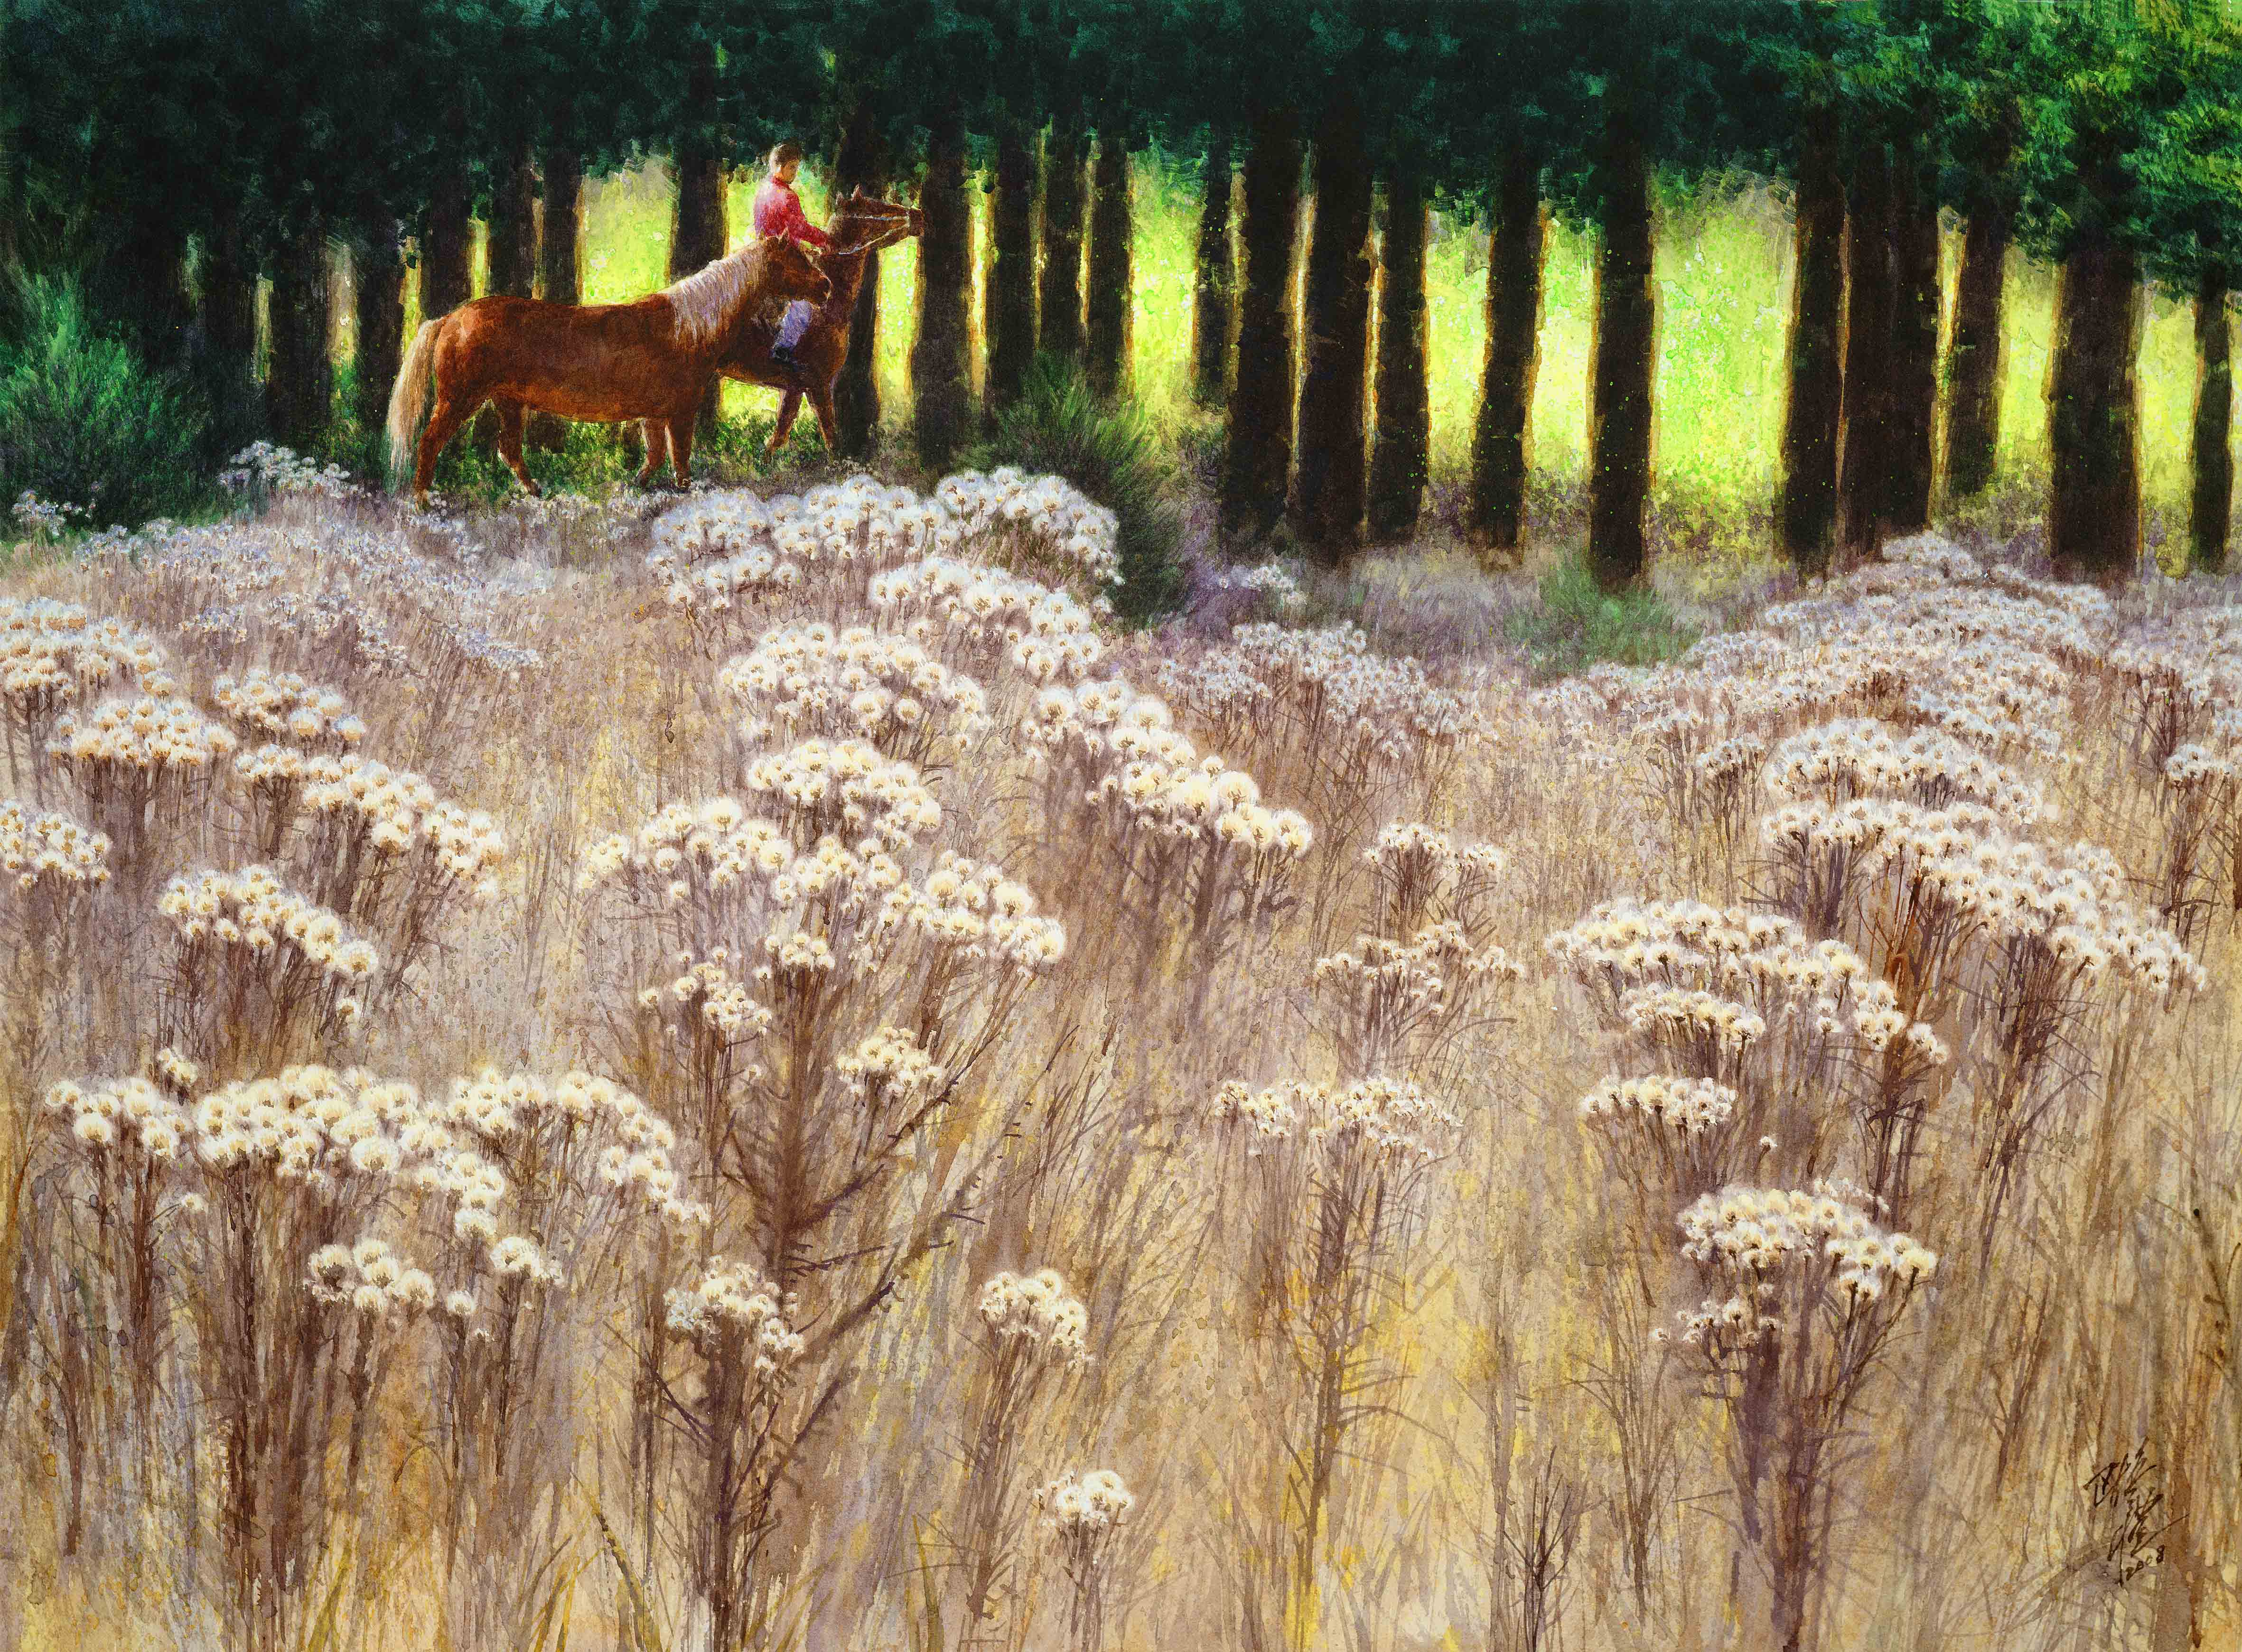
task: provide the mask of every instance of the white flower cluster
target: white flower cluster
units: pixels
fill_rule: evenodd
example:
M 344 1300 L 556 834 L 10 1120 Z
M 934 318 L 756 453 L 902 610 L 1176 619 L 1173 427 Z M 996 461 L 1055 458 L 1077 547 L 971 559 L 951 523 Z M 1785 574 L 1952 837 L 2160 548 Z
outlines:
M 1858 796 L 1897 796 L 1933 809 L 1962 800 L 1979 804 L 2019 825 L 2031 824 L 2048 812 L 2041 788 L 1950 735 L 1929 729 L 1902 735 L 1871 719 L 1843 719 L 1815 726 L 1781 742 L 1769 767 L 1766 782 L 1777 796 L 1794 799 L 1817 797 L 1834 804 Z
M 938 829 L 943 816 L 939 802 L 911 762 L 889 759 L 869 742 L 854 739 L 829 740 L 818 735 L 754 759 L 744 777 L 746 789 L 771 800 L 780 807 L 793 829 L 793 841 L 805 841 L 835 831 L 867 833 L 891 850 L 901 851 Z
M 728 1264 L 722 1256 L 710 1258 L 699 1281 L 690 1289 L 673 1289 L 666 1294 L 667 1322 L 672 1332 L 691 1340 L 714 1357 L 729 1338 L 739 1337 L 755 1375 L 766 1386 L 775 1386 L 805 1351 L 805 1340 L 788 1322 L 798 1310 L 796 1301 L 747 1261 Z
M 1608 1078 L 1583 1099 L 1579 1106 L 1582 1118 L 1593 1121 L 1632 1116 L 1694 1137 L 1728 1122 L 1734 1114 L 1738 1098 L 1735 1090 L 1714 1081 L 1661 1075 L 1651 1075 L 1629 1078 Z
M 872 608 L 903 626 L 907 635 L 925 646 L 991 663 L 1001 651 L 1012 665 L 1036 683 L 1079 680 L 1088 676 L 1104 657 L 1104 647 L 1091 612 L 1064 590 L 1056 590 L 1008 571 L 948 557 L 930 557 L 874 575 L 868 594 Z
M 1231 739 L 1250 731 L 1265 735 L 1281 730 L 1301 739 L 1334 738 L 1376 762 L 1422 761 L 1427 748 L 1474 747 L 1486 734 L 1485 715 L 1472 696 L 1438 686 L 1420 661 L 1372 653 L 1366 635 L 1352 624 L 1304 631 L 1266 622 L 1235 626 L 1231 641 L 1194 661 L 1168 660 L 1161 667 L 1160 685 L 1178 703 Z
M 61 1081 L 50 1087 L 43 1101 L 44 1110 L 57 1116 L 75 1141 L 97 1152 L 122 1145 L 162 1164 L 175 1161 L 191 1147 L 192 1120 L 184 1107 L 152 1082 L 140 1077 L 113 1080 Z
M 2164 782 L 2175 791 L 2185 793 L 2213 789 L 2232 784 L 2239 771 L 2233 760 L 2201 743 L 2188 743 L 2177 748 L 2164 765 Z
M 791 740 L 809 733 L 858 737 L 884 749 L 938 731 L 968 748 L 991 726 L 983 688 L 972 679 L 931 657 L 916 641 L 859 626 L 840 630 L 821 621 L 779 628 L 762 635 L 752 651 L 730 661 L 718 675 L 721 687 L 748 708 L 743 735 L 757 743 L 775 734 Z
M 1137 1501 L 1118 1474 L 1110 1469 L 1091 1470 L 1078 1478 L 1070 1473 L 1037 1490 L 1032 1496 L 1033 1506 L 1043 1512 L 1046 1522 L 1064 1535 L 1106 1532 L 1127 1518 Z
M 108 882 L 110 843 L 106 836 L 57 813 L 31 813 L 20 801 L 0 798 L 0 871 L 19 891 L 29 892 L 44 882 L 54 889 L 96 887 Z
M 270 740 L 292 740 L 306 748 L 330 742 L 345 748 L 357 745 L 365 736 L 366 728 L 338 692 L 313 686 L 295 673 L 274 673 L 259 665 L 239 676 L 226 673 L 217 679 L 212 695 L 223 715 L 246 735 Z
M 193 1110 L 196 1157 L 207 1170 L 221 1174 L 240 1171 L 266 1171 L 285 1179 L 319 1183 L 358 1176 L 383 1179 L 395 1175 L 411 1156 L 406 1137 L 425 1118 L 418 1092 L 408 1084 L 383 1082 L 366 1070 L 305 1065 L 286 1068 L 277 1077 L 233 1083 L 198 1100 Z
M 1452 1143 L 1460 1120 L 1409 1079 L 1375 1075 L 1340 1091 L 1329 1085 L 1297 1081 L 1257 1092 L 1237 1079 L 1225 1082 L 1216 1093 L 1214 1112 L 1218 1122 L 1239 1126 L 1250 1132 L 1247 1153 L 1264 1152 L 1271 1143 L 1297 1138 L 1319 1154 L 1362 1145 L 1373 1158 L 1425 1160 L 1439 1157 Z
M 174 689 L 161 648 L 151 638 L 113 619 L 93 621 L 81 607 L 45 600 L 0 599 L 0 702 L 20 726 L 35 729 L 44 718 L 71 704 L 85 702 L 129 678 L 149 695 L 165 696 Z
M 48 751 L 83 777 L 101 769 L 151 776 L 163 770 L 194 776 L 207 774 L 214 763 L 236 750 L 238 740 L 227 728 L 205 718 L 183 699 L 150 697 L 106 702 L 89 712 L 69 711 L 59 717 Z
M 2001 941 L 2036 939 L 2089 982 L 2110 970 L 2151 992 L 2203 989 L 2207 975 L 2167 926 L 2125 898 L 2124 877 L 2093 845 L 2079 844 L 2051 855 L 2038 843 L 2008 837 L 1991 812 L 1964 804 L 1934 811 L 1903 802 L 1857 800 L 1836 809 L 1798 803 L 1776 811 L 1762 823 L 1768 843 L 1809 853 L 1841 847 L 1856 855 L 1863 865 L 1902 876 L 1916 890 L 1935 897 L 1959 919 Z
M 1061 1274 L 1047 1268 L 1024 1278 L 1000 1272 L 983 1284 L 977 1309 L 983 1325 L 998 1341 L 1018 1341 L 1043 1359 L 1079 1365 L 1088 1359 L 1086 1339 L 1089 1316 L 1083 1304 L 1068 1294 Z
M 751 997 L 744 983 L 732 971 L 730 949 L 719 946 L 708 957 L 695 964 L 665 986 L 650 986 L 641 991 L 639 1002 L 643 1009 L 657 1012 L 674 1004 L 688 1019 L 695 1017 L 728 1044 L 742 1043 L 763 1036 L 774 1023 L 774 1011 Z
M 302 805 L 314 813 L 344 817 L 379 852 L 399 855 L 418 844 L 425 848 L 440 872 L 473 890 L 476 899 L 488 900 L 498 893 L 494 876 L 509 853 L 505 838 L 490 815 L 441 800 L 424 777 L 355 755 L 309 755 L 292 765 L 282 748 L 265 747 L 241 761 L 242 773 L 252 786 L 292 778 L 302 786 Z
M 1831 1292 L 1841 1313 L 1868 1309 L 1889 1293 L 1903 1294 L 1935 1275 L 1939 1258 L 1903 1232 L 1883 1233 L 1863 1208 L 1866 1195 L 1847 1184 L 1819 1180 L 1806 1191 L 1735 1185 L 1698 1198 L 1679 1215 L 1683 1255 L 1732 1286 L 1734 1294 L 1681 1315 L 1684 1341 L 1699 1346 L 1716 1359 L 1731 1347 L 1752 1346 L 1765 1333 L 1783 1329 L 1781 1315 L 1767 1312 L 1780 1300 L 1771 1290 L 1770 1277 L 1794 1269 L 1822 1285 L 1806 1301 Z
M 324 1246 L 312 1254 L 307 1269 L 311 1289 L 317 1299 L 332 1306 L 346 1306 L 356 1313 L 378 1320 L 399 1312 L 408 1316 L 427 1311 L 435 1305 L 437 1292 L 434 1279 L 426 1270 L 408 1265 L 381 1239 L 367 1237 L 349 1246 L 338 1244 Z
M 183 943 L 191 948 L 207 941 L 258 956 L 269 955 L 285 943 L 336 982 L 349 984 L 370 981 L 379 962 L 371 944 L 348 936 L 339 917 L 289 890 L 273 869 L 254 865 L 233 873 L 211 869 L 172 878 L 159 900 L 158 911 L 176 925 Z
M 1475 946 L 1461 923 L 1448 918 L 1426 925 L 1406 944 L 1379 937 L 1359 939 L 1356 949 L 1319 957 L 1314 962 L 1312 977 L 1319 987 L 1343 986 L 1397 1004 L 1406 1004 L 1436 1016 L 1447 1009 L 1453 974 L 1498 982 L 1521 981 L 1527 970 L 1498 945 Z
M 1215 582 L 1218 589 L 1245 591 L 1266 597 L 1279 611 L 1292 611 L 1305 606 L 1306 599 L 1295 574 L 1280 562 L 1272 561 L 1246 569 L 1230 569 L 1218 575 Z
M 948 1074 L 906 1030 L 884 1025 L 860 1041 L 849 1053 L 840 1058 L 836 1066 L 851 1094 L 861 1100 L 883 1099 L 912 1109 L 941 1092 Z
M 45 501 L 33 490 L 26 488 L 20 493 L 10 512 L 20 531 L 40 541 L 58 536 L 74 523 L 84 523 L 91 518 L 87 507 L 65 501 Z
M 230 468 L 219 473 L 219 485 L 232 493 L 259 489 L 271 495 L 305 494 L 332 499 L 344 498 L 360 491 L 345 469 L 332 463 L 324 464 L 286 447 L 259 440 L 232 456 Z
M 1058 476 L 1027 474 L 1007 466 L 989 473 L 967 472 L 944 478 L 936 487 L 936 499 L 969 536 L 993 533 L 1025 537 L 1036 555 L 1077 571 L 1094 587 L 1117 586 L 1121 582 L 1118 518 Z

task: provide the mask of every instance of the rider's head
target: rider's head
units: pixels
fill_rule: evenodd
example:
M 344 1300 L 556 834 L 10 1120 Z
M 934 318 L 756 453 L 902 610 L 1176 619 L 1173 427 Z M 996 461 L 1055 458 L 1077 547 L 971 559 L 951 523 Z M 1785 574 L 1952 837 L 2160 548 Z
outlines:
M 782 184 L 791 185 L 802 158 L 801 148 L 792 142 L 782 142 L 770 151 L 768 158 L 768 169 L 770 175 Z

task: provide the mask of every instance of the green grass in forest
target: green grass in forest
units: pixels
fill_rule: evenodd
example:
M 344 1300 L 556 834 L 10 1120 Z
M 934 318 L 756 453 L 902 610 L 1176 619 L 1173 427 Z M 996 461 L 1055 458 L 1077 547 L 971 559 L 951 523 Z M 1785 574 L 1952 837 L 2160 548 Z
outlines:
M 1663 205 L 1657 239 L 1656 490 L 1670 514 L 1735 526 L 1771 498 L 1778 471 L 1792 249 L 1787 207 L 1765 186 Z M 1205 421 L 1189 401 L 1193 265 L 1198 205 L 1194 176 L 1157 161 L 1139 167 L 1135 192 L 1132 394 L 1155 430 L 1178 438 Z M 1577 230 L 1554 223 L 1547 239 L 1543 315 L 1532 438 L 1534 468 L 1544 483 L 1576 484 L 1585 471 L 1594 280 L 1593 239 Z M 1458 480 L 1467 467 L 1483 353 L 1487 237 L 1480 225 L 1437 218 L 1428 250 L 1433 455 L 1436 480 Z M 664 285 L 671 205 L 667 171 L 654 166 L 586 185 L 586 299 L 614 302 Z M 2151 299 L 2140 361 L 2144 487 L 2151 509 L 2184 509 L 2195 373 L 2189 310 L 2159 298 Z M 2044 473 L 2048 460 L 2044 395 L 2054 299 L 2054 271 L 2016 255 L 2007 286 L 2000 469 L 2011 483 Z M 882 259 L 877 368 L 886 423 L 897 430 L 907 421 L 916 255 L 910 243 Z M 974 326 L 981 329 L 990 197 L 974 189 Z M 775 393 L 735 385 L 725 390 L 728 413 L 769 416 Z M 755 177 L 744 172 L 728 198 L 733 240 L 744 236 Z M 812 217 L 826 222 L 830 208 L 823 179 L 805 168 L 801 191 Z M 1962 238 L 1950 230 L 1943 251 L 1949 310 Z

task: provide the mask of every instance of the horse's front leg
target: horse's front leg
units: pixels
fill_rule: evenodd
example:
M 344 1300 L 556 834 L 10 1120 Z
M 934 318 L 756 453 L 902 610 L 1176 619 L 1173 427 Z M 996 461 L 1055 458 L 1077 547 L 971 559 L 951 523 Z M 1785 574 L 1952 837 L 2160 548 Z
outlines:
M 681 489 L 690 489 L 690 459 L 698 409 L 670 421 L 668 425 L 668 447 L 676 481 Z
M 767 445 L 767 453 L 775 455 L 785 442 L 798 416 L 802 399 L 802 391 L 791 387 L 784 392 L 773 433 Z
M 648 419 L 641 421 L 644 452 L 644 460 L 636 479 L 641 486 L 651 485 L 667 454 L 667 424 L 661 420 Z

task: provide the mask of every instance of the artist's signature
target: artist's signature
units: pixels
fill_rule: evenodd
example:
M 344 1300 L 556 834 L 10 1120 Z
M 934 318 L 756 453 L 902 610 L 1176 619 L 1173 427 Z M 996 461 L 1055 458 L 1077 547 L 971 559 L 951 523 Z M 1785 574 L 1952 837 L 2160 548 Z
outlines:
M 2131 1451 L 2104 1465 L 2083 1486 L 2094 1510 L 2114 1522 L 2101 1548 L 2100 1558 L 2110 1568 L 2121 1587 L 2164 1558 L 2164 1546 L 2159 1540 L 2170 1522 L 2159 1519 L 2165 1494 L 2154 1482 L 2159 1474 L 2145 1441 Z

